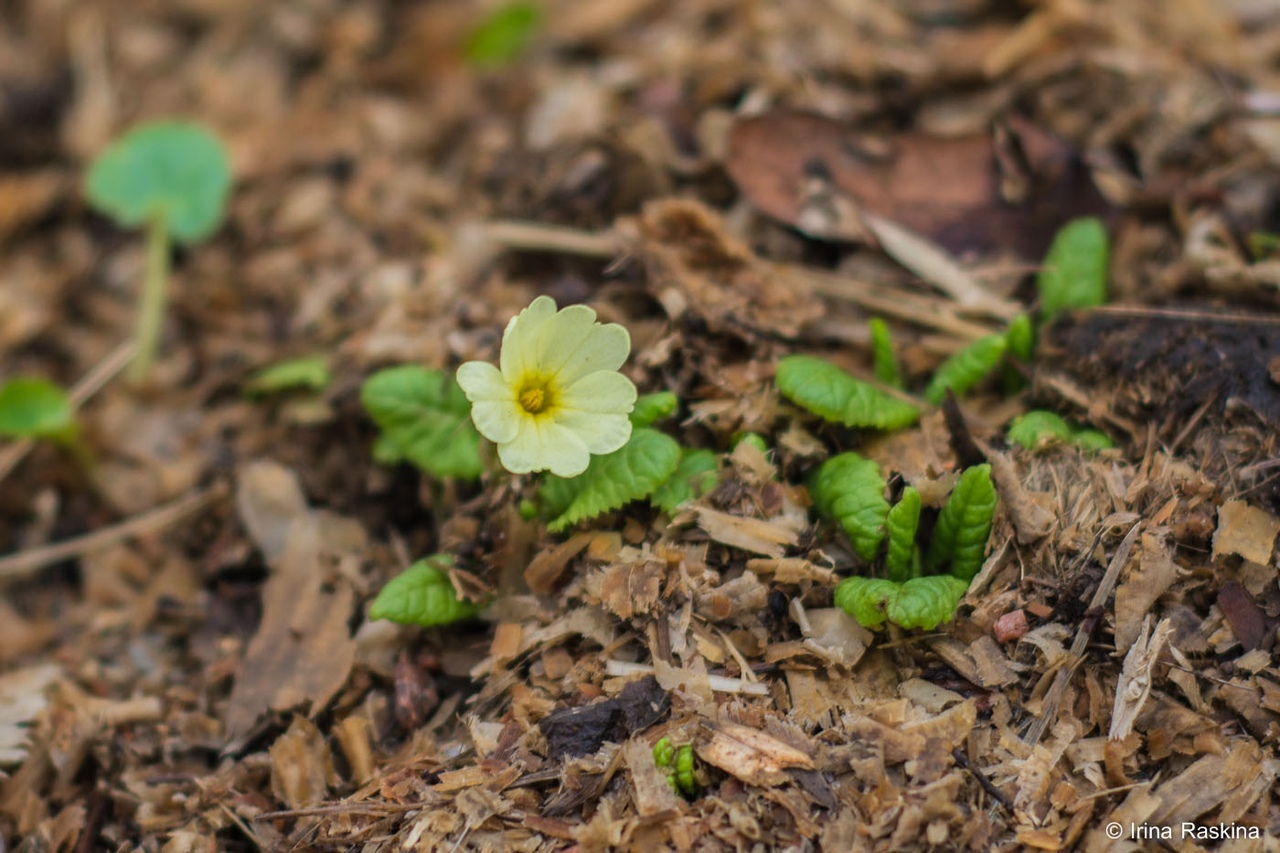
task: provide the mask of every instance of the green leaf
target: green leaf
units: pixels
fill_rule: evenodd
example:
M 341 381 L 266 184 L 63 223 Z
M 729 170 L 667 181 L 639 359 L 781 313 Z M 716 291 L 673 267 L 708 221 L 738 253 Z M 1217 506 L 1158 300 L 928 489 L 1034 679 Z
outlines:
M 470 421 L 470 404 L 452 376 L 416 366 L 400 366 L 379 371 L 368 378 L 361 389 L 361 403 L 384 434 L 375 445 L 375 458 L 386 459 L 395 455 L 436 476 L 476 479 L 483 470 L 479 450 L 480 436 Z
M 888 543 L 885 566 L 888 579 L 902 582 L 908 579 L 912 572 L 913 554 L 916 550 L 915 540 L 921 509 L 921 497 L 916 489 L 908 486 L 904 490 L 900 499 L 887 513 L 885 523 L 888 534 Z
M 1057 233 L 1037 277 L 1041 316 L 1047 322 L 1065 310 L 1094 307 L 1105 304 L 1107 297 L 1107 274 L 1109 258 L 1108 237 L 1103 223 L 1098 218 L 1089 217 L 1072 220 Z
M 1012 357 L 1027 364 L 1034 359 L 1035 330 L 1030 317 L 1026 314 L 1018 314 L 1010 322 L 1005 334 L 1007 352 Z
M 825 419 L 851 427 L 863 427 L 889 430 L 903 428 L 915 423 L 919 416 L 917 407 L 894 397 L 867 383 L 853 377 L 823 359 L 802 355 L 793 355 L 780 360 L 776 372 L 776 384 L 783 395 L 807 410 Z
M 1082 429 L 1075 432 L 1071 437 L 1071 441 L 1086 451 L 1095 451 L 1114 447 L 1112 440 L 1103 432 L 1092 429 Z
M 246 382 L 245 391 L 250 394 L 267 394 L 299 389 L 322 391 L 328 386 L 332 378 L 328 365 L 327 356 L 317 354 L 279 362 L 260 369 Z
M 675 412 L 679 402 L 677 396 L 668 390 L 640 396 L 629 416 L 634 428 L 649 427 L 654 422 L 667 418 Z
M 680 446 L 674 439 L 652 428 L 634 429 L 629 440 L 618 450 L 610 454 L 592 457 L 586 472 L 567 482 L 574 484 L 574 495 L 567 507 L 547 526 L 552 532 L 560 532 L 580 520 L 592 518 L 649 496 L 673 475 L 679 464 L 681 456 Z M 554 479 L 549 475 L 548 483 Z
M 924 562 L 924 568 L 932 573 L 949 563 L 951 575 L 968 583 L 981 567 L 996 508 L 997 497 L 990 475 L 990 464 L 982 464 L 965 469 L 938 518 Z
M 875 462 L 864 458 L 853 452 L 846 452 L 833 457 L 822 464 L 811 480 L 809 490 L 815 506 L 822 515 L 835 519 L 846 533 L 855 551 L 861 558 L 870 562 L 875 560 L 886 532 L 885 523 L 889 506 L 884 494 L 886 485 Z
M 758 433 L 752 431 L 736 432 L 731 438 L 730 445 L 731 449 L 735 449 L 740 443 L 745 443 L 753 447 L 763 454 L 770 452 L 766 439 Z
M 1030 364 L 1034 358 L 1035 332 L 1031 318 L 1026 314 L 1019 314 L 1011 320 L 1005 334 L 1007 354 L 1014 360 L 1023 364 Z M 1002 373 L 1002 382 L 1003 390 L 1006 395 L 1020 392 L 1026 386 L 1026 378 L 1013 363 L 1006 363 Z
M 876 317 L 869 321 L 872 348 L 874 373 L 877 379 L 888 386 L 903 389 L 904 385 L 897 361 L 889 328 L 883 319 Z
M 450 555 L 437 554 L 416 562 L 385 585 L 371 605 L 369 616 L 372 620 L 383 619 L 404 624 L 411 624 L 427 627 L 450 624 L 472 618 L 484 608 L 481 604 L 459 600 L 447 573 L 454 560 Z
M 838 585 L 835 592 L 835 603 L 867 628 L 878 628 L 887 621 L 906 629 L 932 630 L 952 617 L 958 604 L 968 587 L 968 582 L 945 574 L 911 579 L 901 583 L 889 580 L 860 577 L 847 578 Z
M 670 478 L 653 493 L 650 499 L 653 504 L 669 514 L 673 513 L 682 504 L 702 496 L 714 487 L 718 479 L 719 460 L 716 454 L 711 450 L 703 449 L 684 448 L 677 468 Z
M 942 363 L 928 385 L 923 395 L 932 404 L 939 405 L 945 397 L 949 387 L 956 396 L 961 396 L 975 386 L 998 365 L 1005 352 L 1007 345 L 1005 335 L 990 335 L 977 340 Z
M 468 38 L 465 47 L 465 56 L 468 63 L 475 67 L 490 68 L 504 65 L 518 58 L 532 39 L 542 21 L 542 11 L 539 5 L 525 0 L 518 0 L 499 8 L 474 29 Z
M 177 121 L 161 121 L 140 125 L 111 145 L 93 161 L 86 178 L 86 194 L 90 205 L 124 227 L 139 227 L 158 217 L 166 222 L 168 234 L 182 243 L 195 242 L 211 234 L 219 225 L 231 184 L 229 161 L 225 150 L 219 140 L 198 125 Z
M 1065 442 L 1071 440 L 1073 431 L 1069 424 L 1055 413 L 1045 410 L 1031 410 L 1013 420 L 1007 429 L 1007 438 L 1009 442 L 1028 449 L 1034 449 L 1052 441 Z
M 0 389 L 0 436 L 11 438 L 51 439 L 61 441 L 70 440 L 78 431 L 72 404 L 66 393 L 54 383 L 38 378 L 17 377 L 6 382 Z

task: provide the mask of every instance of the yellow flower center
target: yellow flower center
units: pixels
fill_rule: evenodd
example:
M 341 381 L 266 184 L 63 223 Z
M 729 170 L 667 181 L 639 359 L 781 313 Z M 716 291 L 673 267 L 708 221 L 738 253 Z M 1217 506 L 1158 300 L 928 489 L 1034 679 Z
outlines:
M 518 402 L 525 411 L 531 414 L 538 414 L 545 410 L 550 403 L 550 395 L 544 386 L 532 386 L 523 390 L 518 397 Z

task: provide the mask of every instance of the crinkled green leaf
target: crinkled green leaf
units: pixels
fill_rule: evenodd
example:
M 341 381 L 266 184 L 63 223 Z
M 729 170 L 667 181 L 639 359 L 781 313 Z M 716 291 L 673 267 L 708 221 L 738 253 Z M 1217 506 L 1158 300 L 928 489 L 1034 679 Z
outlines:
M 667 418 L 675 412 L 679 402 L 677 396 L 668 390 L 639 396 L 630 415 L 631 424 L 637 428 L 650 426 L 654 422 Z
M 1032 362 L 1034 355 L 1035 334 L 1033 324 L 1029 315 L 1025 314 L 1018 314 L 1010 322 L 1005 334 L 1007 351 L 1010 356 L 1023 362 Z
M 5 383 L 0 389 L 0 435 L 9 438 L 27 438 L 65 440 L 76 434 L 77 430 L 73 406 L 65 391 L 54 383 L 36 377 L 16 377 Z
M 700 497 L 714 487 L 717 481 L 719 464 L 717 455 L 713 451 L 703 448 L 684 448 L 677 468 L 670 478 L 653 493 L 650 499 L 653 504 L 669 514 L 673 513 L 681 504 Z
M 524 51 L 536 32 L 542 20 L 542 10 L 538 4 L 524 0 L 517 0 L 500 7 L 487 17 L 468 37 L 465 48 L 467 62 L 476 67 L 489 68 L 504 65 L 516 59 Z
M 394 454 L 439 477 L 477 478 L 483 470 L 479 450 L 480 437 L 470 419 L 470 404 L 452 376 L 440 371 L 409 365 L 382 370 L 368 377 L 361 390 L 361 403 L 384 434 L 375 445 L 375 455 L 385 460 Z
M 450 555 L 437 554 L 416 562 L 385 585 L 372 603 L 369 613 L 370 620 L 384 619 L 398 623 L 419 625 L 425 627 L 449 624 L 474 617 L 484 608 L 481 604 L 459 600 L 448 575 L 453 559 Z
M 1032 449 L 1054 441 L 1065 442 L 1071 440 L 1073 431 L 1069 424 L 1055 413 L 1045 410 L 1031 410 L 1013 420 L 1007 429 L 1007 438 L 1009 442 L 1025 448 Z
M 112 144 L 93 161 L 86 178 L 86 195 L 91 205 L 125 227 L 139 227 L 158 217 L 165 221 L 169 235 L 180 242 L 189 243 L 202 239 L 214 231 L 220 222 L 231 185 L 231 176 L 228 157 L 220 141 L 201 126 L 179 121 L 162 121 L 140 125 Z
M 871 338 L 874 372 L 877 379 L 887 385 L 897 388 L 904 387 L 889 328 L 883 319 L 876 317 L 869 322 Z
M 581 475 L 565 482 L 573 484 L 574 494 L 568 506 L 547 526 L 552 532 L 560 532 L 575 523 L 621 507 L 629 502 L 646 498 L 671 477 L 678 467 L 681 456 L 680 446 L 674 439 L 652 428 L 633 429 L 631 437 L 623 447 L 610 454 L 592 457 L 587 470 Z
M 902 583 L 889 580 L 860 577 L 847 578 L 838 585 L 835 592 L 835 603 L 867 628 L 878 628 L 887 621 L 906 629 L 931 630 L 952 618 L 958 604 L 968 587 L 968 582 L 947 575 L 912 578 Z
M 885 566 L 887 578 L 900 582 L 907 580 L 912 575 L 913 555 L 916 550 L 915 538 L 918 526 L 921 509 L 921 497 L 915 488 L 909 486 L 904 489 L 899 502 L 889 509 L 885 521 L 888 537 Z
M 1035 339 L 1035 330 L 1030 316 L 1026 314 L 1019 314 L 1012 319 L 1005 333 L 1007 354 L 1015 361 L 1025 365 L 1031 363 L 1034 357 Z M 1002 381 L 1003 389 L 1006 394 L 1012 394 L 1022 390 L 1026 384 L 1026 378 L 1013 363 L 1006 363 L 1003 370 Z
M 821 358 L 794 354 L 781 360 L 776 369 L 776 383 L 782 394 L 797 404 L 824 419 L 852 427 L 863 427 L 889 430 L 903 428 L 915 423 L 919 416 L 917 407 L 894 397 L 867 383 L 857 379 Z
M 258 371 L 246 382 L 245 391 L 251 394 L 266 394 L 298 389 L 321 391 L 328 386 L 332 378 L 328 365 L 327 356 L 317 354 L 279 362 L 268 366 Z
M 924 561 L 925 571 L 934 572 L 949 564 L 951 574 L 967 583 L 981 569 L 998 499 L 990 475 L 990 465 L 985 463 L 965 469 L 938 518 Z
M 1007 345 L 1005 335 L 990 335 L 975 341 L 949 358 L 940 365 L 923 394 L 924 398 L 934 405 L 939 405 L 945 397 L 949 387 L 958 398 L 976 385 L 998 365 L 1005 352 Z
M 886 484 L 881 475 L 877 464 L 852 452 L 846 452 L 833 457 L 822 464 L 812 478 L 809 489 L 815 506 L 823 516 L 835 519 L 846 533 L 856 553 L 864 560 L 871 561 L 875 560 L 886 533 L 885 524 L 889 506 L 884 494 Z
M 1093 217 L 1074 219 L 1057 232 L 1037 278 L 1041 315 L 1046 322 L 1065 310 L 1094 307 L 1105 304 L 1107 297 L 1107 276 L 1109 257 L 1108 236 L 1102 221 Z
M 1083 449 L 1090 451 L 1095 451 L 1114 447 L 1112 440 L 1103 432 L 1093 429 L 1082 429 L 1073 433 L 1071 441 Z

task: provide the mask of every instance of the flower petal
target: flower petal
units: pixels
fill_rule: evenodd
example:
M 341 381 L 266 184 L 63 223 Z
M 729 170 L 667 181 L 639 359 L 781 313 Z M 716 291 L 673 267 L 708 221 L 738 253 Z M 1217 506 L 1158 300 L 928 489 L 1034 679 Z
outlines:
M 625 376 L 612 370 L 601 370 L 582 377 L 561 387 L 557 400 L 557 408 L 600 414 L 630 414 L 637 399 L 636 386 Z
M 472 403 L 471 417 L 478 431 L 486 438 L 498 444 L 509 442 L 515 438 L 527 416 L 517 402 L 509 400 L 499 401 L 486 401 Z
M 510 320 L 504 332 L 500 353 L 501 373 L 509 383 L 515 383 L 522 374 L 540 369 L 536 363 L 542 331 L 548 322 L 557 314 L 555 300 L 544 295 L 538 297 L 526 308 Z
M 510 442 L 497 445 L 500 462 L 508 471 L 518 474 L 546 470 L 563 477 L 574 477 L 585 471 L 590 459 L 590 454 L 585 445 L 575 432 L 557 424 L 547 418 L 525 418 L 518 433 Z
M 565 385 L 569 385 L 590 374 L 600 371 L 617 371 L 627 359 L 631 347 L 629 333 L 623 326 L 616 324 L 593 324 L 587 331 L 585 338 L 571 352 L 566 348 L 555 362 L 555 376 L 557 381 Z
M 590 453 L 597 455 L 611 453 L 622 447 L 630 437 L 632 432 L 632 423 L 626 414 L 604 414 L 575 410 L 557 410 L 554 420 L 557 424 L 570 430 L 584 443 Z
M 486 362 L 470 361 L 460 366 L 456 373 L 456 380 L 468 399 L 474 403 L 480 401 L 515 401 L 515 392 L 505 380 L 502 373 L 494 366 Z

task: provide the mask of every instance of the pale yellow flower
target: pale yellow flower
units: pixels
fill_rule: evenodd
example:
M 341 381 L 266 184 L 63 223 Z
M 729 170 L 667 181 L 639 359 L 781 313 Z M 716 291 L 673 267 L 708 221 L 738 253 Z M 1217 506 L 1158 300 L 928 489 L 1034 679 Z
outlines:
M 586 470 L 592 454 L 607 454 L 620 448 L 632 434 L 629 417 L 638 396 L 634 383 L 618 372 L 630 352 L 629 334 L 621 325 L 597 323 L 595 310 L 578 304 L 558 311 L 553 299 L 542 295 L 506 325 L 500 350 L 500 369 L 486 362 L 466 362 L 457 370 L 457 381 L 472 404 L 472 419 L 481 434 L 496 443 L 501 464 L 514 474 L 548 470 L 562 477 L 574 477 Z

